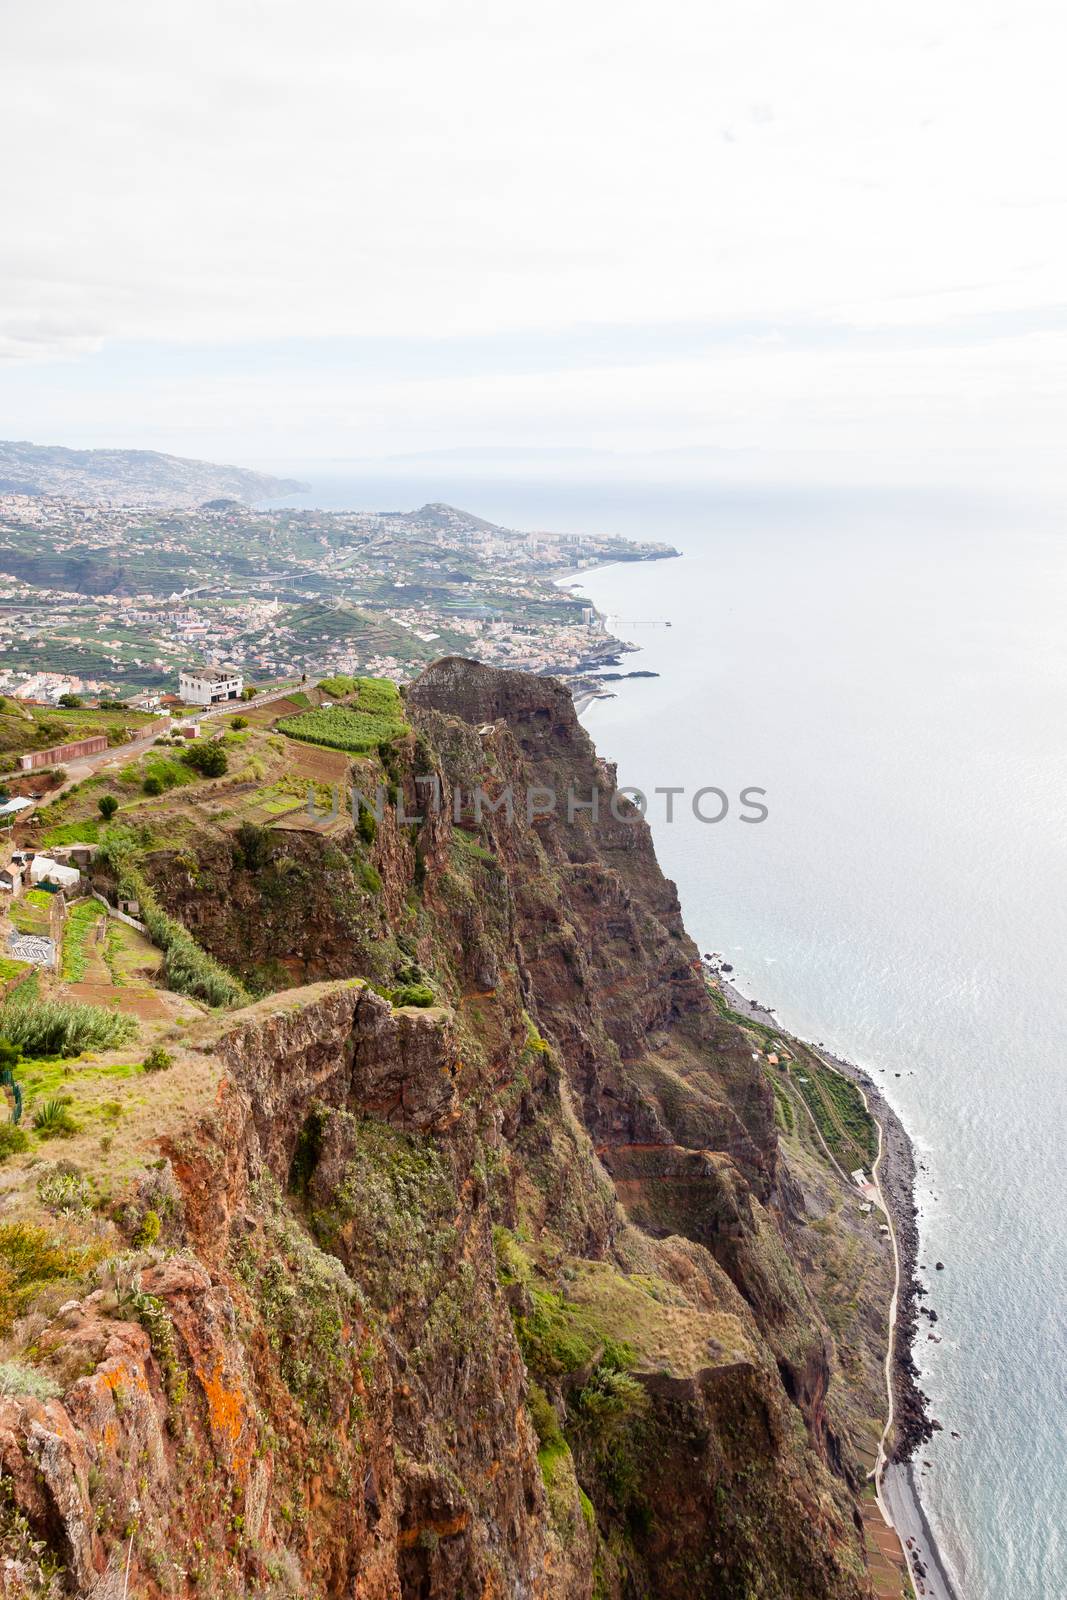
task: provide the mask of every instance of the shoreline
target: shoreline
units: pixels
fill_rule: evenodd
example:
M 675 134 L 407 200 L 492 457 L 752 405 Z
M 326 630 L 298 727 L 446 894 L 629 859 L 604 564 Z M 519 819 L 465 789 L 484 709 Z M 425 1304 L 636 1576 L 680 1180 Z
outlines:
M 925 1510 L 912 1463 L 915 1452 L 941 1428 L 928 1414 L 929 1399 L 919 1387 L 913 1349 L 927 1291 L 917 1276 L 919 1241 L 915 1187 L 917 1168 L 914 1148 L 899 1115 L 889 1103 L 879 1084 L 863 1069 L 817 1044 L 801 1041 L 827 1065 L 858 1086 L 880 1130 L 880 1150 L 875 1176 L 890 1224 L 896 1262 L 896 1281 L 886 1365 L 891 1410 L 885 1429 L 894 1433 L 888 1453 L 881 1449 L 874 1475 L 879 1506 L 888 1525 L 898 1534 L 918 1600 L 962 1600 L 955 1583 L 948 1573 Z M 717 980 L 734 1011 L 779 1032 L 786 1039 L 794 1037 L 771 1010 L 743 993 L 732 976 L 717 973 Z

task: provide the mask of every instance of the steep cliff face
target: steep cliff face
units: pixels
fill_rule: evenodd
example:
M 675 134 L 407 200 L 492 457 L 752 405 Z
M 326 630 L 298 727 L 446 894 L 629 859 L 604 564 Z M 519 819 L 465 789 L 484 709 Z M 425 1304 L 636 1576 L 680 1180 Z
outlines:
M 175 1030 L 168 1105 L 144 1109 L 140 1162 L 117 1178 L 86 1272 L 41 1295 L 8 1339 L 40 1365 L 48 1384 L 0 1399 L 0 1462 L 8 1487 L 0 1593 L 122 1593 L 128 1567 L 130 1594 L 412 1597 L 691 1597 L 860 1600 L 870 1593 L 853 1498 L 859 1475 L 839 1421 L 840 1376 L 833 1338 L 797 1264 L 804 1201 L 780 1154 L 772 1093 L 745 1037 L 710 1005 L 672 886 L 660 874 L 644 823 L 612 798 L 613 778 L 578 724 L 567 691 L 548 681 L 447 661 L 427 671 L 406 697 L 414 735 L 355 774 L 370 799 L 379 779 L 407 809 L 338 833 L 229 833 L 205 821 L 194 848 L 154 849 L 140 864 L 160 896 L 220 961 L 276 983 L 320 980 Z M 163 1232 L 147 1242 L 142 1220 L 150 1204 Z M 567 814 L 567 793 L 598 808 Z

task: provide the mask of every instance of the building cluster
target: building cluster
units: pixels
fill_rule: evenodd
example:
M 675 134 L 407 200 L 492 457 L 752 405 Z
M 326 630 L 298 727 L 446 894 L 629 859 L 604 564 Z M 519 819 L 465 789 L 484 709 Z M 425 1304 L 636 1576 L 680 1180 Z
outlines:
M 11 587 L 0 607 L 0 690 L 54 703 L 64 693 L 128 697 L 174 689 L 179 675 L 207 654 L 247 681 L 260 682 L 306 673 L 365 672 L 404 680 L 435 656 L 460 649 L 492 664 L 573 672 L 619 649 L 593 608 L 557 583 L 565 575 L 604 561 L 662 556 L 667 549 L 606 536 L 524 533 L 492 525 L 449 506 L 429 505 L 410 513 L 254 510 L 226 500 L 189 510 L 70 502 L 58 497 L 0 496 L 0 578 L 10 566 Z

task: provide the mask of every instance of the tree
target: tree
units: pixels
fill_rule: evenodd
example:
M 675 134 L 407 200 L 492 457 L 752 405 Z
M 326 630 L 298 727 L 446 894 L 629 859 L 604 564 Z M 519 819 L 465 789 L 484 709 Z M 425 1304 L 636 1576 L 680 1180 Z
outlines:
M 98 800 L 98 808 L 104 820 L 109 821 L 113 818 L 118 809 L 118 800 L 113 795 L 105 795 Z
M 256 691 L 255 687 L 250 684 L 246 684 L 242 691 L 242 699 L 248 701 L 255 697 Z
M 224 747 L 219 740 L 205 741 L 200 740 L 191 745 L 182 752 L 181 760 L 203 776 L 212 778 L 224 775 L 227 770 L 228 762 Z
M 83 701 L 81 697 L 73 693 L 67 692 L 60 696 L 57 703 L 59 707 L 66 709 L 80 709 L 83 705 Z
M 233 730 L 241 730 L 248 727 L 248 719 L 240 715 L 230 718 L 230 725 Z

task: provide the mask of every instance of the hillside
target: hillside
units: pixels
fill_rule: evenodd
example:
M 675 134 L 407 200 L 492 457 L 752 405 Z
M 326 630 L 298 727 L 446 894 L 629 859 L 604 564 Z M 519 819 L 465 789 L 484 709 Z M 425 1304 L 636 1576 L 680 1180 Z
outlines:
M 31 1104 L 26 1147 L 0 1163 L 1 1468 L 10 1488 L 0 1534 L 13 1594 L 120 1593 L 147 1595 L 357 1596 L 364 1600 L 693 1600 L 862 1600 L 901 1593 L 891 1571 L 873 1587 L 860 1509 L 880 1427 L 891 1254 L 805 1113 L 807 1077 L 770 1063 L 774 1040 L 738 1024 L 709 991 L 644 823 L 630 807 L 611 813 L 612 784 L 560 683 L 451 658 L 430 667 L 405 695 L 369 679 L 335 680 L 329 721 L 351 717 L 349 750 L 303 742 L 325 724 L 293 697 L 222 734 L 227 772 L 202 782 L 174 750 L 158 749 L 61 797 L 36 826 L 43 843 L 97 842 L 92 881 L 104 896 L 136 902 L 156 948 L 91 901 L 68 917 L 58 978 L 32 980 L 54 998 L 100 1004 L 99 1036 L 18 1067 Z M 599 817 L 473 811 L 474 787 L 598 795 Z M 843 1090 L 823 1108 L 831 1141 L 868 1138 Z M 0 1004 L 0 1029 L 30 1037 L 35 998 Z M 59 1133 L 38 1112 L 65 1096 L 70 1132 Z M 102 826 L 98 800 L 119 802 L 115 824 Z
M 76 500 L 150 503 L 164 505 L 192 505 L 218 497 L 230 497 L 243 502 L 254 502 L 306 491 L 309 485 L 238 467 L 203 462 L 145 450 L 73 450 L 58 446 L 43 446 L 24 441 L 0 441 L 0 493 L 60 495 Z

